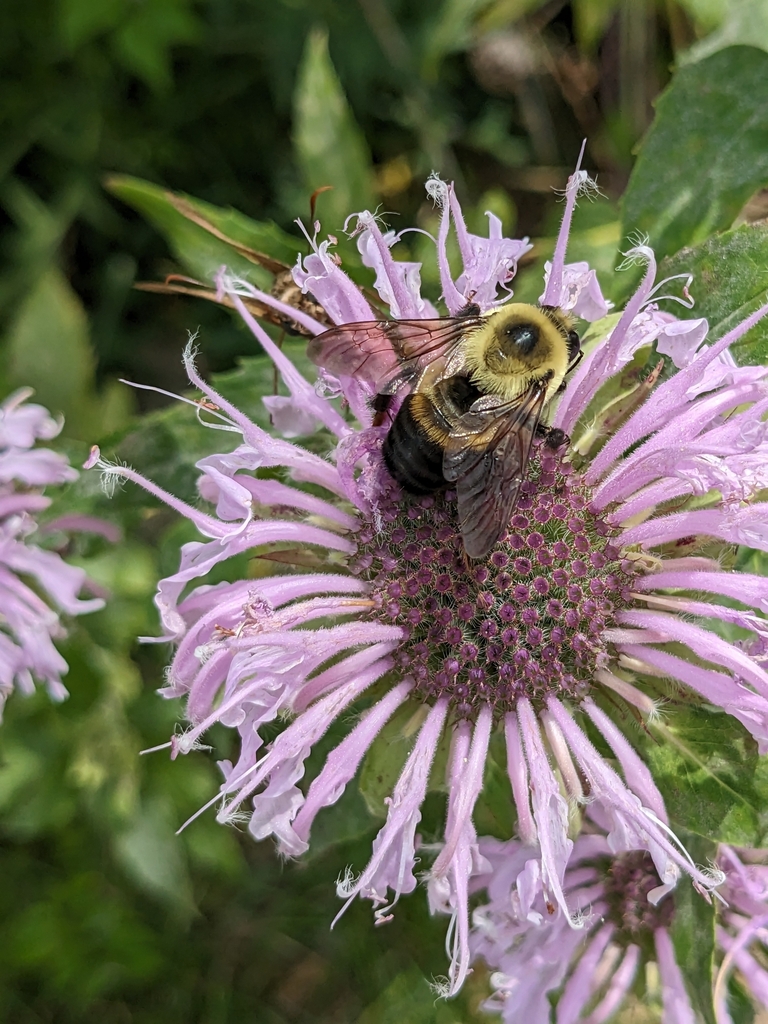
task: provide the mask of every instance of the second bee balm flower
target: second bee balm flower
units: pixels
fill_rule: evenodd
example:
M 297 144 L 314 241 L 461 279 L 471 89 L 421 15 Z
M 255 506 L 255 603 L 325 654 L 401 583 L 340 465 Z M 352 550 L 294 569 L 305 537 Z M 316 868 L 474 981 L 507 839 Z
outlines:
M 432 364 L 480 392 L 447 432 L 471 435 L 455 452 L 472 447 L 474 416 L 519 448 L 514 458 L 498 460 L 513 473 L 490 504 L 472 490 L 470 474 L 435 464 L 459 491 L 445 490 L 406 496 L 388 473 L 382 453 L 406 389 L 386 387 L 408 362 L 420 325 L 438 314 L 419 294 L 417 265 L 397 262 L 372 215 L 360 215 L 359 248 L 375 272 L 378 292 L 403 324 L 366 329 L 367 361 L 334 362 L 326 339 L 315 346 L 335 373 L 324 382 L 345 399 L 360 425 L 354 428 L 306 382 L 250 315 L 241 298 L 258 294 L 248 283 L 223 277 L 220 285 L 279 368 L 291 395 L 283 404 L 320 423 L 334 439 L 330 462 L 260 429 L 200 378 L 188 353 L 188 376 L 227 428 L 243 437 L 235 451 L 201 460 L 200 494 L 216 509 L 208 513 L 186 506 L 127 468 L 100 463 L 106 473 L 127 476 L 153 489 L 194 523 L 205 539 L 183 546 L 179 571 L 161 582 L 156 599 L 168 637 L 177 643 L 166 694 L 185 697 L 189 730 L 171 742 L 173 755 L 188 752 L 217 721 L 241 734 L 239 759 L 225 767 L 218 819 L 228 822 L 247 812 L 254 837 L 275 836 L 281 853 L 294 857 L 307 849 L 316 814 L 339 799 L 384 727 L 396 712 L 410 719 L 409 743 L 368 865 L 339 881 L 340 896 L 371 899 L 378 921 L 386 921 L 400 896 L 415 889 L 417 861 L 427 869 L 430 906 L 451 915 L 448 994 L 458 990 L 469 966 L 468 888 L 471 876 L 485 866 L 472 821 L 491 747 L 504 750 L 521 839 L 530 850 L 516 883 L 531 901 L 539 894 L 575 928 L 583 922 L 571 909 L 563 880 L 573 845 L 569 832 L 570 801 L 591 801 L 600 806 L 610 850 L 646 849 L 658 876 L 657 899 L 686 871 L 702 890 L 717 884 L 722 875 L 695 867 L 670 831 L 663 801 L 649 773 L 611 716 L 619 699 L 643 715 L 653 715 L 663 678 L 732 714 L 768 749 L 768 672 L 739 645 L 727 641 L 707 623 L 734 623 L 762 643 L 768 580 L 723 570 L 712 553 L 718 542 L 768 548 L 768 507 L 755 497 L 765 485 L 766 367 L 736 368 L 727 350 L 766 310 L 759 311 L 715 344 L 704 347 L 705 321 L 676 321 L 652 305 L 655 265 L 650 250 L 636 250 L 648 266 L 642 284 L 606 337 L 566 378 L 578 350 L 569 317 L 596 318 L 608 312 L 590 268 L 564 263 L 572 204 L 587 178 L 579 171 L 569 182 L 563 226 L 539 308 L 512 322 L 509 343 L 519 362 L 553 329 L 561 356 L 548 381 L 533 372 L 512 399 L 488 391 L 460 331 Z M 479 337 L 496 336 L 485 314 L 500 306 L 524 243 L 469 235 L 452 189 L 432 178 L 429 189 L 443 207 L 436 251 L 450 326 L 464 313 Z M 373 323 L 377 316 L 322 242 L 294 270 L 295 281 L 324 307 L 348 356 L 350 323 Z M 206 574 L 231 555 L 277 545 L 313 570 L 206 585 Z M 684 368 L 660 385 L 652 374 L 616 401 L 601 401 L 601 387 L 654 342 Z M 447 808 L 443 839 L 430 868 L 417 833 L 438 751 L 444 751 Z M 308 756 L 333 723 L 348 721 L 354 708 L 357 717 L 308 785 L 302 783 Z M 445 245 L 452 221 L 464 266 L 457 282 L 450 275 Z M 481 486 L 497 471 L 480 462 L 505 455 L 501 442 L 478 446 Z M 559 444 L 539 425 L 565 379 L 551 423 Z M 611 754 L 610 764 L 586 736 L 584 721 Z M 431 372 L 424 351 L 413 348 L 416 374 Z M 267 747 L 262 734 L 278 720 L 288 722 Z M 524 430 L 510 426 L 523 393 Z M 307 329 L 320 336 L 324 326 L 297 312 Z

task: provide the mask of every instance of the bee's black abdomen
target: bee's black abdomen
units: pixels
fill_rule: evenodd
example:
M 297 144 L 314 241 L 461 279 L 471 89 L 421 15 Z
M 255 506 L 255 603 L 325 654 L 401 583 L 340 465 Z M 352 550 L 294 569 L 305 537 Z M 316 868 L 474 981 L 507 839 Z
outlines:
M 407 491 L 414 494 L 428 494 L 440 489 L 446 485 L 442 470 L 443 448 L 430 439 L 413 415 L 411 407 L 415 395 L 409 394 L 405 399 L 384 442 L 382 454 L 388 470 L 393 478 Z

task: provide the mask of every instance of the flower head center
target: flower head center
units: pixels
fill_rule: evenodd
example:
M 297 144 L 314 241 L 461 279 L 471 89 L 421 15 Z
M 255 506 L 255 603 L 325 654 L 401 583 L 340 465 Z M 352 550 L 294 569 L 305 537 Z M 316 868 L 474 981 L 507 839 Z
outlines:
M 581 484 L 571 482 L 569 467 L 556 454 L 542 448 L 532 454 L 528 475 L 505 536 L 485 560 L 469 561 L 464 553 L 452 492 L 419 498 L 403 498 L 394 490 L 383 497 L 380 508 L 385 530 L 364 529 L 359 535 L 359 549 L 352 569 L 370 582 L 381 615 L 408 631 L 396 657 L 401 668 L 412 676 L 424 699 L 448 696 L 458 717 L 472 717 L 484 702 L 501 715 L 524 696 L 538 703 L 551 694 L 584 695 L 590 687 L 595 670 L 608 658 L 603 633 L 612 622 L 616 610 L 628 603 L 632 569 L 609 544 L 614 531 L 588 508 L 588 495 Z
M 661 884 L 659 877 L 649 853 L 645 851 L 633 851 L 618 856 L 607 864 L 604 886 L 608 909 L 607 917 L 617 926 L 618 938 L 635 943 L 650 938 L 657 929 L 670 926 L 674 913 L 674 900 L 670 897 L 663 898 L 656 907 L 648 900 L 648 894 Z

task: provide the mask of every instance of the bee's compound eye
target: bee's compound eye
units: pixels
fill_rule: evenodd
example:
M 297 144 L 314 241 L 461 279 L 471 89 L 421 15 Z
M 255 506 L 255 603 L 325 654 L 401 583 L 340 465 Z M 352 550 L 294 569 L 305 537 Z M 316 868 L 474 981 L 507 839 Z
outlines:
M 525 355 L 531 352 L 539 338 L 539 329 L 535 324 L 525 323 L 517 323 L 506 327 L 504 332 L 507 338 L 514 344 L 518 351 Z

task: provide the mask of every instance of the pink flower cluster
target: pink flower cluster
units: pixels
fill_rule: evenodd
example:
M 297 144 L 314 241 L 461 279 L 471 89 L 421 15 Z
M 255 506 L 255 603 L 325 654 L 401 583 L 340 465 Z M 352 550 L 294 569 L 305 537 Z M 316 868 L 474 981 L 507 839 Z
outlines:
M 36 447 L 36 442 L 52 440 L 60 432 L 62 424 L 53 419 L 44 407 L 27 402 L 32 392 L 21 389 L 0 404 L 0 708 L 15 687 L 25 693 L 32 693 L 36 681 L 44 683 L 53 700 L 62 700 L 68 695 L 61 678 L 69 668 L 53 642 L 65 635 L 59 614 L 78 615 L 103 607 L 103 600 L 95 597 L 82 599 L 78 596 L 86 583 L 86 574 L 82 569 L 67 564 L 59 554 L 36 543 L 42 532 L 34 517 L 50 505 L 50 499 L 43 494 L 43 488 L 75 480 L 78 475 L 64 456 L 44 447 Z M 64 528 L 88 526 L 77 522 L 60 522 L 57 526 Z
M 675 949 L 676 892 L 658 900 L 660 880 L 649 853 L 639 850 L 617 854 L 600 823 L 600 811 L 576 840 L 564 880 L 571 908 L 583 918 L 583 931 L 571 929 L 563 915 L 550 915 L 541 894 L 521 883 L 531 862 L 530 850 L 517 841 L 482 840 L 481 849 L 486 861 L 486 876 L 475 880 L 476 887 L 485 884 L 488 900 L 474 911 L 471 952 L 492 968 L 491 985 L 493 992 L 484 1009 L 499 1013 L 507 1024 L 521 1020 L 534 1024 L 602 1024 L 630 1001 L 632 989 L 649 964 L 656 964 L 658 980 L 646 988 L 646 998 L 664 1024 L 696 1024 L 693 996 L 686 986 Z M 768 1007 L 768 858 L 765 851 L 738 851 L 721 845 L 717 861 L 726 878 L 717 896 L 722 908 L 715 934 L 715 975 L 711 981 L 717 1024 L 733 1024 L 727 1005 L 727 978 L 736 968 L 757 1006 Z M 706 977 L 707 948 L 705 935 L 701 935 L 702 976 Z
M 737 367 L 728 350 L 768 310 L 764 306 L 713 344 L 705 319 L 676 319 L 658 309 L 655 255 L 643 244 L 628 255 L 645 266 L 643 280 L 619 316 L 603 320 L 610 309 L 588 264 L 565 262 L 573 203 L 590 180 L 579 170 L 569 180 L 563 224 L 540 301 L 597 324 L 599 337 L 568 382 L 551 421 L 573 439 L 566 453 L 535 448 L 525 486 L 506 533 L 486 559 L 467 564 L 450 491 L 415 500 L 403 495 L 384 470 L 380 451 L 387 427 L 372 427 L 372 386 L 361 379 L 323 374 L 317 388 L 303 378 L 246 309 L 244 297 L 286 308 L 247 282 L 222 272 L 217 283 L 281 372 L 289 395 L 269 400 L 275 423 L 288 437 L 325 430 L 329 459 L 260 429 L 197 374 L 191 349 L 185 353 L 186 370 L 215 424 L 240 436 L 236 449 L 200 460 L 200 493 L 210 512 L 187 506 L 133 470 L 92 458 L 105 474 L 133 479 L 190 519 L 203 539 L 183 545 L 178 571 L 160 582 L 156 598 L 164 633 L 176 645 L 164 696 L 185 699 L 188 727 L 169 741 L 172 757 L 192 750 L 215 722 L 237 731 L 241 743 L 236 764 L 222 763 L 219 821 L 246 818 L 255 839 L 274 836 L 281 854 L 297 857 L 307 849 L 315 816 L 339 799 L 388 721 L 408 709 L 412 737 L 367 866 L 338 880 L 339 897 L 371 899 L 378 924 L 388 920 L 400 896 L 416 889 L 420 864 L 432 909 L 450 916 L 447 995 L 457 992 L 477 954 L 500 969 L 546 1020 L 544 994 L 558 988 L 592 928 L 589 899 L 601 914 L 600 870 L 584 867 L 592 855 L 640 866 L 642 895 L 671 1006 L 679 989 L 665 928 L 665 904 L 684 872 L 703 895 L 723 884 L 726 864 L 695 865 L 672 830 L 661 793 L 621 725 L 617 707 L 652 721 L 669 689 L 730 714 L 768 752 L 768 673 L 762 662 L 768 583 L 762 576 L 727 570 L 713 553 L 718 543 L 768 550 L 768 506 L 760 497 L 768 482 L 768 367 Z M 469 233 L 453 188 L 433 176 L 427 189 L 442 211 L 435 246 L 445 308 L 453 315 L 471 300 L 487 312 L 505 300 L 526 241 L 506 240 L 492 217 L 487 239 Z M 435 308 L 420 295 L 420 265 L 393 258 L 399 235 L 383 232 L 372 213 L 360 213 L 352 230 L 380 297 L 397 319 L 433 317 Z M 325 242 L 314 239 L 310 256 L 298 259 L 293 278 L 339 325 L 378 317 Z M 517 838 L 502 848 L 478 839 L 473 821 L 494 733 L 501 734 L 517 816 Z M 279 550 L 287 563 L 298 549 L 316 568 L 210 585 L 206 574 L 235 554 Z M 418 830 L 437 752 L 444 741 L 449 747 L 444 837 L 431 865 Z M 308 755 L 334 722 L 355 712 L 352 726 L 308 784 L 304 780 Z M 615 982 L 591 1020 L 596 1024 L 627 990 L 640 955 L 621 945 Z M 619 397 L 609 385 L 653 346 L 676 371 L 659 384 L 659 366 L 631 375 Z M 495 865 L 489 909 L 471 931 L 470 896 Z M 557 1021 L 575 1021 L 598 991 L 583 982 Z M 603 956 L 614 932 L 600 928 L 583 956 L 587 965 Z M 585 806 L 602 831 L 577 837 L 579 809 Z M 463 268 L 454 279 L 446 245 L 453 227 Z M 722 624 L 746 630 L 749 642 L 723 639 Z M 313 335 L 324 328 L 305 313 L 288 310 Z M 264 729 L 285 722 L 275 740 L 265 745 Z M 514 917 L 497 926 L 495 908 Z

